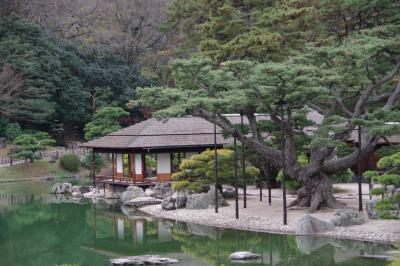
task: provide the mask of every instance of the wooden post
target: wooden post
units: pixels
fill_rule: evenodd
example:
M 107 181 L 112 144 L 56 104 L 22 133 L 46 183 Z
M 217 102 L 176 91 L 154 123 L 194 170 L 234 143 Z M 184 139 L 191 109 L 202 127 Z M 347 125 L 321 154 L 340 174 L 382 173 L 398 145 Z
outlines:
M 235 131 L 234 140 L 234 167 L 235 193 L 235 211 L 236 219 L 239 219 L 239 206 L 238 199 L 238 177 L 237 160 L 237 144 L 236 137 L 236 133 Z
M 282 184 L 283 204 L 283 224 L 287 226 L 287 217 L 286 198 L 286 188 L 285 181 L 286 177 L 285 160 L 285 130 L 284 111 L 284 105 L 285 103 L 283 97 L 282 98 L 279 102 L 281 109 L 281 124 L 282 136 L 281 134 L 282 140 L 281 146 L 282 164 Z
M 96 185 L 96 178 L 95 180 L 96 176 L 95 178 L 96 172 L 95 174 L 96 168 L 95 154 L 95 150 L 93 147 L 92 152 L 92 168 L 93 182 L 93 186 L 95 189 Z
M 218 167 L 217 163 L 218 163 L 217 149 L 217 145 L 216 128 L 216 124 L 214 124 L 214 166 L 215 184 L 215 213 L 218 213 Z
M 115 178 L 115 155 L 116 154 L 112 153 L 112 180 L 114 184 Z
M 363 211 L 362 196 L 362 168 L 361 170 L 362 164 L 362 142 L 361 137 L 362 131 L 361 126 L 358 126 L 358 151 L 359 155 L 358 164 L 358 185 L 359 203 L 359 211 L 361 212 Z
M 246 175 L 245 156 L 245 148 L 243 140 L 241 144 L 242 158 L 242 172 L 244 184 L 243 191 L 244 195 L 243 200 L 244 208 L 247 208 L 247 179 Z M 244 133 L 243 114 L 243 112 L 240 113 L 241 121 L 241 129 L 243 135 Z

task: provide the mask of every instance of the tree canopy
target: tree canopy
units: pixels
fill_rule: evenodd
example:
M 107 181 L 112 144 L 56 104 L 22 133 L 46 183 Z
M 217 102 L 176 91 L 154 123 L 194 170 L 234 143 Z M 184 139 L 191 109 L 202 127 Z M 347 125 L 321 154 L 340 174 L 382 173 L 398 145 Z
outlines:
M 46 130 L 55 135 L 66 135 L 70 137 L 75 132 L 81 132 L 85 123 L 91 120 L 93 114 L 97 108 L 107 105 L 117 105 L 124 106 L 135 94 L 135 86 L 146 84 L 146 80 L 140 77 L 136 68 L 132 66 L 117 53 L 98 54 L 93 51 L 82 51 L 73 43 L 60 40 L 36 25 L 28 22 L 14 15 L 1 19 L 0 26 L 0 116 L 12 122 L 17 122 L 26 128 Z M 140 116 L 137 109 L 130 113 Z
M 298 199 L 293 204 L 304 206 L 310 206 L 312 211 L 323 205 L 333 207 L 339 205 L 333 197 L 330 176 L 343 171 L 352 166 L 358 159 L 360 153 L 347 147 L 346 142 L 351 141 L 352 135 L 358 126 L 362 126 L 362 156 L 373 151 L 381 137 L 399 133 L 400 126 L 393 121 L 400 121 L 399 103 L 400 91 L 399 75 L 400 65 L 400 41 L 398 15 L 393 13 L 393 17 L 381 19 L 374 15 L 372 9 L 376 8 L 383 13 L 390 13 L 392 5 L 386 1 L 363 6 L 363 1 L 352 2 L 343 13 L 347 17 L 357 10 L 364 16 L 357 21 L 361 24 L 357 29 L 356 24 L 343 25 L 335 20 L 337 7 L 343 7 L 347 3 L 324 1 L 323 10 L 319 13 L 327 20 L 318 25 L 318 30 L 323 29 L 323 33 L 318 38 L 304 39 L 303 48 L 298 50 L 295 44 L 284 43 L 290 46 L 276 53 L 271 49 L 272 54 L 282 54 L 277 58 L 270 58 L 266 55 L 263 60 L 255 61 L 255 57 L 245 56 L 246 60 L 230 60 L 226 57 L 216 57 L 200 48 L 203 54 L 210 55 L 210 59 L 202 57 L 173 61 L 171 65 L 172 73 L 175 83 L 175 87 L 149 87 L 138 90 L 140 100 L 130 102 L 134 106 L 150 106 L 159 110 L 154 115 L 158 117 L 179 116 L 189 114 L 201 117 L 221 127 L 232 135 L 236 135 L 240 140 L 277 166 L 282 167 L 282 161 L 279 136 L 283 127 L 285 142 L 285 164 L 288 176 L 298 180 L 303 186 L 298 192 Z M 251 137 L 241 132 L 224 117 L 223 113 L 243 113 L 248 119 L 251 132 Z M 279 5 L 274 13 L 261 11 L 267 21 L 277 21 L 278 25 L 282 25 L 282 21 L 274 20 L 274 14 L 287 11 L 287 5 Z M 297 160 L 297 156 L 310 149 L 310 163 L 302 166 Z M 203 27 L 208 19 L 204 19 L 196 24 L 199 36 L 214 38 L 214 35 L 201 33 Z M 265 26 L 268 31 L 286 32 L 273 23 Z M 256 113 L 267 114 L 269 120 L 260 122 L 256 120 Z M 318 3 L 310 2 L 309 7 L 314 10 L 320 7 Z M 338 33 L 327 31 L 336 25 L 339 29 Z M 306 19 L 308 13 L 300 13 L 298 19 Z M 233 5 L 237 1 L 224 1 Z M 224 26 L 232 21 L 226 20 Z M 345 31 L 341 31 L 342 26 L 346 27 Z M 281 107 L 285 110 L 283 117 Z M 221 3 L 215 0 L 214 5 Z M 210 23 L 217 19 L 213 18 Z

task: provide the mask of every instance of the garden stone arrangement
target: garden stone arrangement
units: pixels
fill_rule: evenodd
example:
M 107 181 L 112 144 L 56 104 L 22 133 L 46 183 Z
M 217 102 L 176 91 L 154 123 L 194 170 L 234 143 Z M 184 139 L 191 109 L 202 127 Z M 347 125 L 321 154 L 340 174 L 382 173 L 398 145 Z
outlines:
M 295 226 L 295 231 L 296 235 L 312 235 L 320 233 L 327 231 L 332 230 L 334 227 L 333 223 L 323 221 L 309 215 L 304 216 L 298 220 Z
M 357 210 L 353 209 L 339 209 L 335 211 L 335 217 L 330 221 L 336 226 L 342 226 L 359 225 L 364 223 L 365 221 L 363 213 L 361 213 Z
M 215 188 L 211 187 L 206 193 L 194 193 L 190 194 L 184 191 L 178 191 L 172 195 L 172 199 L 168 198 L 168 197 L 164 199 L 165 203 L 161 205 L 164 210 L 171 210 L 183 208 L 196 210 L 205 209 L 215 206 L 216 202 L 215 201 Z M 229 205 L 228 204 L 222 195 L 218 190 L 218 206 L 224 207 Z

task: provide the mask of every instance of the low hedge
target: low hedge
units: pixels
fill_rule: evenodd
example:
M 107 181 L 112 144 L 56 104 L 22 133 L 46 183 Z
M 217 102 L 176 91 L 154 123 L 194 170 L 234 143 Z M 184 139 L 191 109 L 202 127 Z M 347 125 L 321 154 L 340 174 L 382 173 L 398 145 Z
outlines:
M 73 154 L 65 154 L 67 155 L 63 155 L 60 159 L 60 165 L 64 170 L 75 172 L 79 170 L 80 166 L 80 160 L 78 156 Z

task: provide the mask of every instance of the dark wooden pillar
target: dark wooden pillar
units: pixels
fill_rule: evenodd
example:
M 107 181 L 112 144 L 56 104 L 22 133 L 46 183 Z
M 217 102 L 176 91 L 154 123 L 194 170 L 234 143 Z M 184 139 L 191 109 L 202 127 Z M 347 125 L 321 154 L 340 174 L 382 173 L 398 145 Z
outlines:
M 96 187 L 96 167 L 95 154 L 95 150 L 93 147 L 92 152 L 92 173 L 93 183 L 93 187 Z
M 112 153 L 112 179 L 114 183 L 115 175 L 115 155 L 116 154 Z

